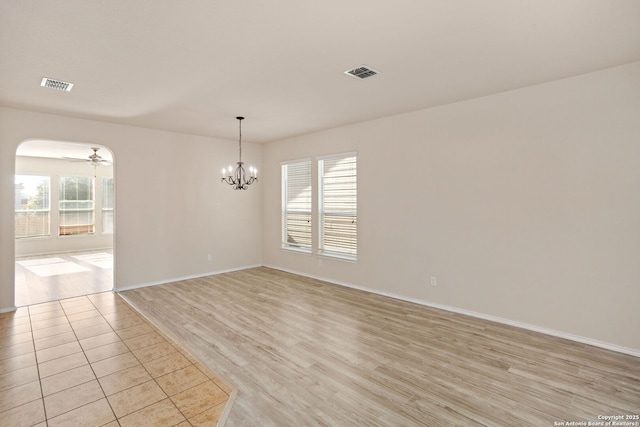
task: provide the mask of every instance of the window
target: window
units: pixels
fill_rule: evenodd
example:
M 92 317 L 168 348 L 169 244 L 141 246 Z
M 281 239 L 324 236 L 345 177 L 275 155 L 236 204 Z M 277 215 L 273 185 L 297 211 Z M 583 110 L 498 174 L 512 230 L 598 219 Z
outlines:
M 15 238 L 22 238 L 50 236 L 50 176 L 15 175 Z
M 114 214 L 114 189 L 113 178 L 102 178 L 102 232 L 108 234 L 113 234 Z
M 320 222 L 319 243 L 320 253 L 345 258 L 355 259 L 357 255 L 357 178 L 356 169 L 357 157 L 355 153 L 337 155 L 321 158 L 318 162 L 319 186 L 319 218 Z
M 60 217 L 59 226 L 59 235 L 78 235 L 93 234 L 95 231 L 94 196 L 94 183 L 93 178 L 83 177 L 60 177 L 59 196 L 59 213 Z
M 311 181 L 311 160 L 291 162 L 281 165 L 282 177 L 282 248 L 297 249 L 309 252 L 311 251 L 311 239 L 312 235 L 311 228 L 311 212 L 312 208 Z

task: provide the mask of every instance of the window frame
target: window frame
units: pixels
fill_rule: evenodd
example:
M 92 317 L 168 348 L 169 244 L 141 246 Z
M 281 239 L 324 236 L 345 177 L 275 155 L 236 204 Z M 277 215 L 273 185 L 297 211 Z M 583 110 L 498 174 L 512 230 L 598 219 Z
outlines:
M 313 211 L 313 199 L 312 168 L 313 164 L 311 158 L 305 158 L 281 162 L 281 245 L 282 249 L 308 254 L 312 254 L 313 242 L 313 223 L 312 219 Z M 296 166 L 307 169 L 307 179 L 305 183 L 302 178 L 298 184 L 300 188 L 304 187 L 304 191 L 309 193 L 303 197 L 307 200 L 298 201 L 298 204 L 302 203 L 308 205 L 308 209 L 288 209 L 290 202 L 289 197 L 289 184 L 291 181 L 289 173 L 291 166 Z M 296 215 L 306 215 L 308 224 L 305 228 L 304 234 L 305 239 L 308 243 L 297 244 L 295 245 L 289 242 L 291 231 L 287 218 L 289 213 Z
M 353 261 L 357 261 L 358 253 L 358 236 L 357 223 L 358 218 L 357 207 L 358 203 L 357 190 L 357 174 L 358 152 L 345 152 L 317 157 L 318 177 L 318 243 L 317 248 L 319 255 L 339 259 Z M 353 174 L 352 176 L 353 184 L 352 188 L 355 194 L 354 209 L 350 210 L 325 209 L 325 205 L 339 203 L 336 199 L 328 201 L 326 182 L 329 177 L 328 171 L 325 171 L 325 161 L 336 161 L 353 158 Z M 354 224 L 354 238 L 353 249 L 342 250 L 338 247 L 327 244 L 327 222 L 326 217 L 353 217 L 352 224 Z M 338 246 L 350 247 L 348 243 L 343 241 Z

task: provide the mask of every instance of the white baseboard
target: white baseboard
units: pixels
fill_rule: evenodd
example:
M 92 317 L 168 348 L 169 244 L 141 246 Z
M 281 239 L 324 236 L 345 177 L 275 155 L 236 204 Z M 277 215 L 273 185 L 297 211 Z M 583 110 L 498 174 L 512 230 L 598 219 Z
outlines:
M 118 292 L 142 288 L 146 287 L 167 284 L 187 280 L 199 278 L 226 273 L 249 269 L 254 268 L 260 267 L 263 265 L 252 265 L 248 266 L 244 266 L 235 268 L 216 271 L 193 275 L 161 280 L 162 281 L 149 282 L 122 287 L 114 287 L 113 291 Z
M 329 279 L 275 266 L 265 265 L 266 267 L 291 273 L 363 291 L 425 306 L 482 319 L 541 333 L 548 335 L 566 339 L 573 341 L 637 357 L 640 357 L 640 349 L 629 348 L 585 337 L 521 322 L 486 314 L 450 306 L 435 303 L 377 290 L 344 282 Z

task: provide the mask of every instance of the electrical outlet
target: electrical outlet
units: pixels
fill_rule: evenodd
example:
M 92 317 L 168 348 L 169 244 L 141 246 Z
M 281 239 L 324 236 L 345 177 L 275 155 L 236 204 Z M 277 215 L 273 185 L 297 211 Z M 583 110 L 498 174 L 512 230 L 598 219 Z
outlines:
M 322 258 L 318 258 L 318 263 L 319 267 L 323 267 L 323 262 Z
M 208 254 L 207 259 L 208 261 L 212 261 L 212 255 L 210 254 Z
M 437 286 L 437 280 L 435 276 L 431 276 L 431 285 L 433 286 Z

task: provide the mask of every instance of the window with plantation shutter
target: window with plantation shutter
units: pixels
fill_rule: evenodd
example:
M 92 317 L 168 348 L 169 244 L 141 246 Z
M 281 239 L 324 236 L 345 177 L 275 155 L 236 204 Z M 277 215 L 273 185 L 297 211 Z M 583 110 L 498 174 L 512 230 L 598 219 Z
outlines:
M 93 178 L 85 177 L 60 177 L 59 186 L 59 235 L 75 235 L 92 234 L 95 232 L 94 193 L 94 182 Z
M 301 161 L 289 162 L 281 164 L 282 180 L 282 247 L 285 248 L 311 252 L 311 240 L 312 236 L 311 227 L 312 194 L 311 183 L 311 160 L 303 160 Z
M 355 152 L 344 154 L 324 157 L 319 159 L 318 164 L 319 186 L 319 219 L 320 223 L 319 238 L 319 249 L 321 254 L 346 258 L 355 259 L 357 255 L 357 156 Z

